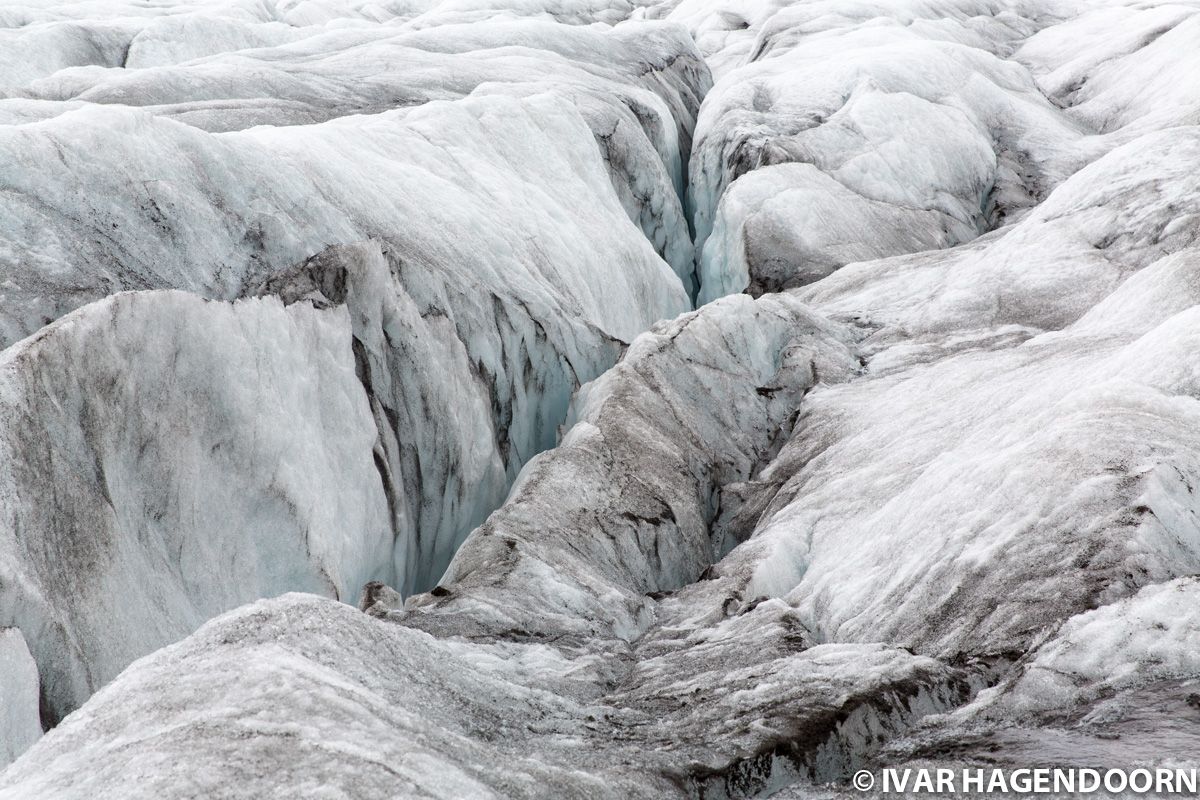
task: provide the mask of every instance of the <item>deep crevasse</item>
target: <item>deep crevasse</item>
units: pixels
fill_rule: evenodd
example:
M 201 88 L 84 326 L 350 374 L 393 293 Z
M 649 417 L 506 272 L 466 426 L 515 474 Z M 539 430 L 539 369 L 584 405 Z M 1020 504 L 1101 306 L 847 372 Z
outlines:
M 680 197 L 694 113 L 708 75 L 685 34 L 662 26 L 634 25 L 611 31 L 512 21 L 432 30 L 314 27 L 305 38 L 274 23 L 228 19 L 229 26 L 287 42 L 242 56 L 142 49 L 187 16 L 102 24 L 106 35 L 126 35 L 137 69 L 67 69 L 21 83 L 3 107 L 9 217 L 2 252 L 10 276 L 0 316 L 10 340 L 96 297 L 121 289 L 183 288 L 225 302 L 203 303 L 160 291 L 113 297 L 78 309 L 5 351 L 7 376 L 5 574 L 0 620 L 23 631 L 41 671 L 44 721 L 53 724 L 134 659 L 185 635 L 213 615 L 264 595 L 303 589 L 354 602 L 363 583 L 380 579 L 408 591 L 432 587 L 463 537 L 499 505 L 525 461 L 554 444 L 573 389 L 603 372 L 640 331 L 687 308 L 692 253 Z M 13 29 L 17 43 L 81 30 L 78 23 L 52 21 Z M 265 88 L 265 98 L 226 105 L 229 84 Z M 541 77 L 549 63 L 559 72 L 553 83 Z

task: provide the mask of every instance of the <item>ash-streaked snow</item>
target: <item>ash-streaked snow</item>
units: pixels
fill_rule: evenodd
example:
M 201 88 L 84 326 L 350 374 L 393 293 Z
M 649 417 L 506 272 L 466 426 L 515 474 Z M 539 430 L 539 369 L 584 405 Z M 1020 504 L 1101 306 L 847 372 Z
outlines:
M 1200 3 L 1072 0 L 386 0 L 162 0 L 156 3 L 28 0 L 0 9 L 0 337 L 0 665 L 0 761 L 28 751 L 0 775 L 0 797 L 840 797 L 853 770 L 886 766 L 1195 766 L 1200 660 L 1195 577 L 1200 571 L 1200 82 Z

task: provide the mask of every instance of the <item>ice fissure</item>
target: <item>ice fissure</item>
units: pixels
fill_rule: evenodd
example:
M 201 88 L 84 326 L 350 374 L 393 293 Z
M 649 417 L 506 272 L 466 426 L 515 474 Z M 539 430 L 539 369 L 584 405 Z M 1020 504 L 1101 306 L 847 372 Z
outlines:
M 309 107 L 326 106 L 331 121 L 306 125 L 269 99 L 226 117 L 221 96 L 206 94 L 246 68 L 240 57 L 95 77 L 119 84 L 123 105 L 64 103 L 46 118 L 22 119 L 20 108 L 51 110 L 53 103 L 16 101 L 17 117 L 0 128 L 12 157 L 5 179 L 12 214 L 1 254 L 11 277 L 0 311 L 8 341 L 38 331 L 9 348 L 13 414 L 35 427 L 48 424 L 33 393 L 47 391 L 56 410 L 70 397 L 82 412 L 18 448 L 5 496 L 21 498 L 58 491 L 56 471 L 86 476 L 79 499 L 11 513 L 0 618 L 22 629 L 39 665 L 50 720 L 64 716 L 133 659 L 185 635 L 206 619 L 256 597 L 297 589 L 352 600 L 368 580 L 392 582 L 406 592 L 433 587 L 462 538 L 498 506 L 526 460 L 553 445 L 573 389 L 603 372 L 641 329 L 687 309 L 692 250 L 680 198 L 691 127 L 708 72 L 685 33 L 656 25 L 587 32 L 532 21 L 379 36 L 365 29 L 342 36 L 313 30 L 301 81 L 273 84 L 283 98 L 300 91 Z M 192 319 L 193 342 L 179 342 L 164 361 L 134 356 L 137 331 L 156 332 L 155 314 Z M 233 358 L 234 395 L 188 380 L 183 363 Z M 320 98 L 303 87 L 336 71 L 346 86 L 366 68 L 372 81 L 349 95 L 334 85 Z M 421 80 L 432 95 L 413 107 L 376 107 L 400 85 L 414 91 Z M 273 361 L 329 362 L 331 371 L 295 371 L 260 382 Z M 174 376 L 179 402 L 144 403 L 143 389 Z M 84 306 L 47 327 L 38 327 L 89 300 L 124 287 L 155 292 Z M 178 493 L 171 474 L 229 477 Z M 220 302 L 192 307 L 159 287 L 183 288 Z M 15 248 L 34 225 L 45 230 L 32 259 Z M 288 450 L 262 434 L 272 427 L 308 441 Z M 352 421 L 353 437 L 322 427 L 332 412 Z M 280 325 L 328 331 L 324 338 L 269 333 Z M 80 385 L 71 372 L 82 362 L 103 382 Z M 178 436 L 188 457 L 172 465 L 168 441 Z M 89 355 L 74 339 L 82 329 L 97 342 Z M 239 337 L 205 332 L 232 320 Z M 308 393 L 312 405 L 291 408 L 288 396 Z M 552 62 L 561 80 L 547 85 L 540 76 Z M 256 50 L 268 71 L 281 54 Z M 364 50 L 362 62 L 346 62 L 346 48 Z M 75 209 L 69 197 L 104 197 Z M 65 362 L 59 374 L 41 363 L 48 358 Z M 442 77 L 449 72 L 459 81 L 449 95 Z M 353 414 L 322 399 L 328 390 Z M 134 589 L 143 568 L 157 576 Z M 73 136 L 81 124 L 93 141 Z
M 663 798 L 860 796 L 844 783 L 860 767 L 1192 764 L 1195 739 L 1184 720 L 1200 670 L 1195 574 L 1200 573 L 1200 381 L 1194 360 L 1200 323 L 1200 87 L 1177 76 L 1200 70 L 1200 9 L 1193 3 L 1051 0 L 438 2 L 366 4 L 353 0 L 211 4 L 174 0 L 155 8 L 52 4 L 1 11 L 0 132 L 13 163 L 0 168 L 3 354 L 0 369 L 0 659 L 16 665 L 0 692 L 21 699 L 5 720 L 9 759 L 34 741 L 38 685 L 57 727 L 0 775 L 0 797 L 290 796 Z

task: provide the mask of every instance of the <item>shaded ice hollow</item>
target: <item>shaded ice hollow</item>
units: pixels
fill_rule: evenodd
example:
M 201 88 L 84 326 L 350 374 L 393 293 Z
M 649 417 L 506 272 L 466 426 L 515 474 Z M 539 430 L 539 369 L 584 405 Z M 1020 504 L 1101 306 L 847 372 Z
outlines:
M 577 0 L 309 0 L 116 3 L 23 0 L 0 9 L 0 266 L 0 699 L 0 797 L 837 797 L 859 766 L 1195 765 L 1200 553 L 1200 83 L 1200 4 L 1057 0 Z

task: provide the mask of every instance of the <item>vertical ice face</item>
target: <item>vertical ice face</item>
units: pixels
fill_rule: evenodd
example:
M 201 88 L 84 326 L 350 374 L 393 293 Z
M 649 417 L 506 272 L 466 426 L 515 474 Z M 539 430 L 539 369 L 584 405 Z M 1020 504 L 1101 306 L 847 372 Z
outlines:
M 0 769 L 2 769 L 34 743 L 42 734 L 39 710 L 39 680 L 37 666 L 29 652 L 20 630 L 15 628 L 0 628 Z
M 846 330 L 815 317 L 788 297 L 769 297 L 756 301 L 736 296 L 658 326 L 635 340 L 619 364 L 579 391 L 573 402 L 570 430 L 559 446 L 528 464 L 505 504 L 464 542 L 443 579 L 455 592 L 444 601 L 427 594 L 420 605 L 431 618 L 453 617 L 461 607 L 473 608 L 474 624 L 494 630 L 518 629 L 531 636 L 579 635 L 584 629 L 597 638 L 635 639 L 646 623 L 651 605 L 646 596 L 670 592 L 692 582 L 731 546 L 715 517 L 733 501 L 722 490 L 747 479 L 785 433 L 795 408 L 816 381 L 841 381 L 856 369 Z
M 430 589 L 444 571 L 461 540 L 501 503 L 513 478 L 531 455 L 553 446 L 555 433 L 578 381 L 601 372 L 621 353 L 619 343 L 595 330 L 550 317 L 530 316 L 530 310 L 498 295 L 480 307 L 455 302 L 454 289 L 377 242 L 333 247 L 292 269 L 274 275 L 254 291 L 261 296 L 277 296 L 288 304 L 344 305 L 350 316 L 356 373 L 368 395 L 378 435 L 373 454 L 388 501 L 395 541 L 394 576 L 380 574 L 406 593 Z
M 65 715 L 136 657 L 176 640 L 214 614 L 257 597 L 298 589 L 353 600 L 365 579 L 389 578 L 393 537 L 383 490 L 371 454 L 377 436 L 365 393 L 355 375 L 348 316 L 344 309 L 318 310 L 306 304 L 286 307 L 273 298 L 226 305 L 178 292 L 124 293 L 80 310 L 6 351 L 0 364 L 0 495 L 3 501 L 0 549 L 5 567 L 0 619 L 20 629 L 38 665 L 50 721 Z

